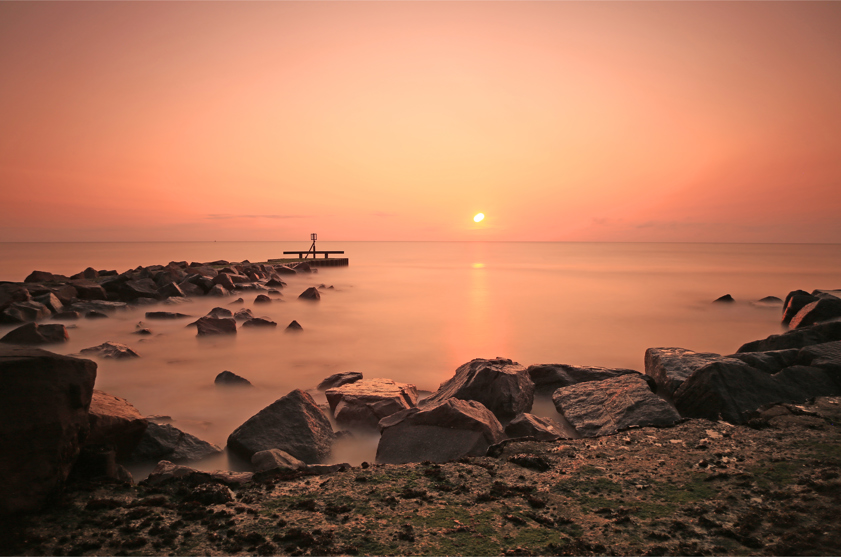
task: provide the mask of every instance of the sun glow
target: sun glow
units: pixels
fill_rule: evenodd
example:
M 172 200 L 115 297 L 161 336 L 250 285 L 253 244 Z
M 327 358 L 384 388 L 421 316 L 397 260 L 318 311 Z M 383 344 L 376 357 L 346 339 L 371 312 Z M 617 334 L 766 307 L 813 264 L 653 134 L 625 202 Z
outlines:
M 485 217 L 486 216 L 482 213 L 479 213 L 474 216 L 473 220 L 478 223 L 478 222 L 482 221 Z

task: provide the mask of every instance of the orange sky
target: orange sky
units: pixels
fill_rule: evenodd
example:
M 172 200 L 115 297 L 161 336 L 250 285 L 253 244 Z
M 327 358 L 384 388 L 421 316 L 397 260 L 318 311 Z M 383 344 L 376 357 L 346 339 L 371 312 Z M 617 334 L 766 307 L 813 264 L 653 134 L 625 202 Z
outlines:
M 459 240 L 841 242 L 841 3 L 765 2 L 593 2 L 340 2 L 114 2 L 0 2 L 0 241 L 305 240 L 313 230 L 324 240 Z M 477 225 L 471 217 L 481 210 L 487 218 Z

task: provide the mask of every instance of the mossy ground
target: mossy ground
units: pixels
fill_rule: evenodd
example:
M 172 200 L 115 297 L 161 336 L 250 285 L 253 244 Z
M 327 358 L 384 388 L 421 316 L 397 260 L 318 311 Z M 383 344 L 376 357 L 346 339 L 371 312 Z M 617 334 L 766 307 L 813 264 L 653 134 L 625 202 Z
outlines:
M 841 500 L 841 418 L 839 398 L 825 398 L 757 422 L 756 429 L 694 419 L 669 429 L 642 428 L 598 439 L 509 443 L 498 456 L 470 458 L 443 464 L 424 463 L 357 468 L 322 476 L 293 473 L 257 475 L 252 482 L 221 491 L 220 500 L 196 500 L 197 486 L 208 479 L 178 479 L 155 485 L 73 485 L 48 510 L 7 523 L 2 533 L 3 553 L 33 555 L 217 555 L 244 554 L 454 555 L 709 554 L 752 555 L 841 554 L 841 531 L 836 527 Z

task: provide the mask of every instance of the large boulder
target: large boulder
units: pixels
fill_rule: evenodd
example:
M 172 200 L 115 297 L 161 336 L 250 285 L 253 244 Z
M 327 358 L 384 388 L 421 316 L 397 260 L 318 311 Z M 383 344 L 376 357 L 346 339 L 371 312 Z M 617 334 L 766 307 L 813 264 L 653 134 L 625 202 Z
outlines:
M 444 462 L 467 456 L 484 456 L 489 446 L 501 441 L 505 436 L 501 425 L 492 412 L 478 402 L 450 398 L 424 407 L 404 410 L 383 419 L 380 423 L 382 433 L 377 450 L 376 462 L 394 464 L 425 461 Z
M 203 336 L 223 334 L 236 334 L 236 321 L 232 318 L 223 318 L 203 317 L 196 321 L 197 331 L 197 336 Z
M 573 436 L 558 422 L 549 418 L 539 417 L 529 413 L 524 413 L 519 415 L 505 427 L 505 434 L 510 438 L 532 437 L 539 440 L 550 441 L 556 440 L 562 438 L 568 438 Z
M 658 391 L 671 396 L 690 375 L 703 366 L 722 358 L 721 354 L 709 353 L 700 353 L 682 348 L 673 347 L 667 348 L 648 348 L 645 353 L 645 366 L 646 374 L 654 379 L 658 387 Z
M 535 392 L 539 394 L 550 394 L 559 388 L 586 381 L 598 381 L 627 374 L 633 374 L 642 375 L 638 371 L 621 368 L 608 368 L 593 366 L 579 366 L 564 364 L 540 364 L 530 366 L 526 369 L 535 387 Z
M 827 296 L 818 299 L 806 305 L 798 311 L 796 315 L 790 321 L 789 326 L 793 329 L 798 329 L 828 321 L 841 319 L 841 299 L 831 296 Z
M 125 359 L 138 358 L 139 354 L 131 348 L 124 344 L 109 341 L 96 346 L 83 349 L 80 351 L 82 354 L 111 359 Z
M 789 293 L 785 298 L 782 319 L 783 324 L 788 325 L 794 316 L 805 306 L 817 300 L 817 297 L 809 293 L 802 290 L 797 290 Z
M 359 372 L 340 372 L 327 377 L 318 384 L 317 389 L 322 391 L 358 381 L 363 379 L 363 374 Z
M 505 423 L 521 413 L 531 411 L 535 388 L 526 368 L 508 359 L 497 358 L 492 360 L 484 359 L 475 359 L 457 368 L 454 377 L 441 384 L 437 392 L 422 402 L 423 405 L 433 405 L 451 398 L 476 401 L 481 403 L 496 416 L 499 421 Z
M 8 323 L 22 323 L 40 320 L 48 318 L 52 313 L 48 307 L 36 301 L 24 301 L 12 303 L 2 311 L 2 321 Z
M 51 344 L 65 342 L 69 340 L 69 336 L 64 325 L 58 324 L 41 325 L 34 323 L 28 323 L 11 331 L 0 339 L 2 343 L 25 345 L 34 345 Z
M 221 448 L 214 444 L 204 441 L 169 424 L 158 424 L 150 421 L 139 442 L 129 456 L 129 460 L 137 462 L 148 461 L 158 461 L 164 459 L 172 462 L 181 461 L 190 461 L 199 460 L 222 452 Z
M 646 426 L 667 427 L 674 425 L 681 417 L 670 404 L 653 393 L 644 379 L 637 375 L 623 375 L 618 377 L 596 382 L 585 382 L 558 389 L 551 397 L 556 408 L 582 437 L 591 437 L 609 435 L 636 426 L 642 427 Z
M 389 379 L 377 378 L 367 380 L 362 380 L 326 390 L 325 394 L 336 422 L 342 426 L 375 429 L 382 418 L 389 416 L 399 411 L 417 406 L 417 388 L 410 384 L 398 383 Z
M 85 441 L 85 445 L 110 445 L 116 449 L 117 458 L 123 459 L 128 457 L 140 441 L 147 427 L 147 420 L 126 399 L 108 394 L 98 390 L 94 390 L 89 411 L 90 433 Z
M 798 329 L 792 330 L 782 334 L 772 335 L 767 338 L 746 343 L 738 349 L 738 353 L 771 351 L 795 348 L 800 348 L 811 345 L 841 340 L 841 322 L 829 322 Z
M 321 299 L 321 295 L 317 288 L 313 287 L 309 287 L 297 297 L 301 299 L 313 301 L 317 301 Z
M 315 402 L 310 395 L 300 390 L 294 390 L 257 413 L 231 433 L 227 441 L 229 450 L 248 460 L 257 452 L 272 449 L 280 449 L 309 464 L 321 463 L 329 457 L 336 436 L 328 418 Z
M 96 376 L 96 364 L 92 361 L 54 354 L 40 349 L 0 346 L 0 422 L 0 513 L 5 515 L 36 510 L 61 486 L 67 477 L 89 430 L 88 412 Z

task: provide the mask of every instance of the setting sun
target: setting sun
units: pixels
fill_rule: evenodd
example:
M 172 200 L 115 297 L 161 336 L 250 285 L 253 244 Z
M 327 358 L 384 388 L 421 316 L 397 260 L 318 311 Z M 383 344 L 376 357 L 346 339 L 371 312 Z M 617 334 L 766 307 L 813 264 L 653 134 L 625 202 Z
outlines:
M 479 213 L 474 216 L 473 220 L 478 223 L 479 222 L 483 220 L 485 216 L 484 215 L 483 213 Z

